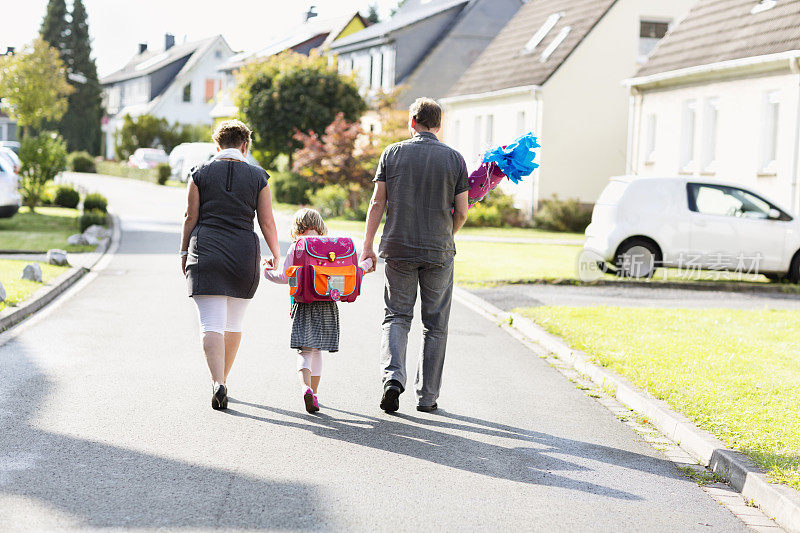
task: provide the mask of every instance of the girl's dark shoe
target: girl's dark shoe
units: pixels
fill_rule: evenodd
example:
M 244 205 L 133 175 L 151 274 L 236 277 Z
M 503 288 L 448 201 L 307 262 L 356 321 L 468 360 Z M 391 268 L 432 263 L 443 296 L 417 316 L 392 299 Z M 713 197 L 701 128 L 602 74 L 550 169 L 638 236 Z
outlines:
M 227 389 L 225 385 L 219 384 L 215 384 L 213 389 L 212 400 L 212 409 L 217 410 L 222 410 L 227 409 L 228 405 Z
M 309 413 L 315 413 L 320 410 L 316 396 L 313 393 L 312 389 L 307 388 L 304 393 L 303 397 L 305 405 L 306 411 Z

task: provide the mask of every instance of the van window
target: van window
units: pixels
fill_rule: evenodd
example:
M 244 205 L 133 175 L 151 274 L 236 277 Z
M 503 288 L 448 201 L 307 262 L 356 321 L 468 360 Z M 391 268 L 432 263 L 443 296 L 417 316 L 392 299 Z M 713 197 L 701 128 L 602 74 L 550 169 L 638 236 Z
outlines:
M 768 202 L 744 190 L 732 187 L 697 184 L 688 184 L 689 204 L 691 210 L 699 213 L 712 215 L 764 219 L 768 218 L 769 212 L 772 207 Z
M 611 181 L 602 192 L 596 203 L 604 205 L 617 205 L 629 184 L 628 182 L 618 181 Z

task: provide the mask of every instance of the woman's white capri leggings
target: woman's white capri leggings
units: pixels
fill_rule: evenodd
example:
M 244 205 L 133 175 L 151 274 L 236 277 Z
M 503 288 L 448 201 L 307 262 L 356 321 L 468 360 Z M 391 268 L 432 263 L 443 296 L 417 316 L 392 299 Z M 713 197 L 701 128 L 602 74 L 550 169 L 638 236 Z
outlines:
M 197 307 L 199 320 L 202 333 L 213 332 L 221 334 L 225 332 L 241 332 L 244 315 L 250 300 L 225 296 L 207 295 L 196 295 L 193 299 Z

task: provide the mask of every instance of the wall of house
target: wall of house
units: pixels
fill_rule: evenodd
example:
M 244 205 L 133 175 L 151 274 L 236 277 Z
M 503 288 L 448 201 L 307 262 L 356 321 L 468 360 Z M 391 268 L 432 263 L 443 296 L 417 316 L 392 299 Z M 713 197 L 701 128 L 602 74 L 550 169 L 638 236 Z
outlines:
M 193 67 L 191 71 L 175 79 L 164 92 L 152 112 L 157 116 L 165 118 L 169 121 L 187 124 L 211 124 L 213 121 L 210 113 L 215 104 L 214 98 L 222 86 L 224 74 L 218 70 L 219 65 L 226 61 L 233 53 L 224 41 L 218 40 Z M 215 85 L 215 89 L 211 99 L 206 100 L 206 86 L 207 80 L 212 80 Z M 191 83 L 191 95 L 189 103 L 183 101 L 184 87 Z
M 444 102 L 443 130 L 441 134 L 443 141 L 455 148 L 464 156 L 470 171 L 477 168 L 485 151 L 496 146 L 509 143 L 522 134 L 536 130 L 537 116 L 537 104 L 532 89 L 514 94 L 492 96 L 478 100 Z M 517 185 L 503 182 L 503 191 L 514 195 L 517 206 L 527 212 L 531 212 L 534 202 L 534 178 L 530 178 Z
M 393 39 L 396 56 L 395 70 L 396 74 L 396 84 L 404 83 L 407 77 L 411 75 L 431 49 L 445 36 L 445 32 L 449 30 L 455 19 L 464 10 L 463 6 L 459 5 L 441 13 L 400 29 L 392 33 L 391 38 Z
M 451 31 L 443 38 L 435 46 L 415 69 L 406 82 L 411 90 L 399 99 L 397 107 L 408 107 L 418 96 L 427 96 L 438 99 L 446 95 L 462 75 L 519 9 L 522 4 L 520 0 L 479 0 L 463 10 Z
M 797 148 L 797 124 L 800 84 L 800 76 L 791 73 L 787 72 L 757 77 L 722 80 L 695 85 L 642 92 L 634 130 L 634 155 L 632 159 L 634 173 L 647 176 L 660 175 L 691 175 L 701 179 L 715 179 L 737 183 L 763 193 L 778 204 L 798 214 L 797 190 L 793 201 L 793 171 Z M 770 125 L 772 109 L 768 102 L 778 103 L 777 128 L 773 134 Z M 689 127 L 688 108 L 694 102 L 694 129 Z M 769 163 L 772 151 L 770 145 L 773 135 L 776 140 L 774 164 Z M 655 136 L 651 135 L 651 120 L 653 120 Z
M 668 2 L 657 0 L 623 0 L 616 3 L 543 87 L 542 128 L 542 166 L 537 195 L 540 200 L 556 195 L 562 199 L 575 198 L 584 203 L 594 203 L 611 176 L 625 174 L 629 102 L 627 89 L 622 85 L 622 80 L 633 76 L 638 68 L 637 58 L 639 50 L 640 20 L 645 19 L 651 20 L 680 21 L 690 9 L 695 0 L 675 0 Z

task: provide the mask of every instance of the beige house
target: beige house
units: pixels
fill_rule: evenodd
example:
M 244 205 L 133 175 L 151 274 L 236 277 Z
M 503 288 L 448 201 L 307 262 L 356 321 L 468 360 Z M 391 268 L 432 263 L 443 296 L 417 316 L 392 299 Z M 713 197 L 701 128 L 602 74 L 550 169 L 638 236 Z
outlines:
M 650 59 L 627 84 L 630 88 L 631 102 L 630 142 L 628 152 L 628 168 L 631 173 L 649 176 L 680 174 L 739 183 L 761 192 L 795 214 L 800 213 L 799 167 L 800 145 L 800 0 L 701 0 L 682 23 L 659 45 Z
M 589 205 L 595 201 L 610 177 L 625 172 L 629 102 L 628 90 L 621 82 L 634 74 L 669 28 L 687 14 L 694 0 L 537 0 L 525 4 L 466 72 L 442 102 L 445 108 L 444 140 L 457 148 L 474 167 L 482 152 L 490 146 L 508 143 L 523 132 L 532 131 L 539 136 L 542 147 L 538 156 L 541 166 L 534 177 L 506 190 L 514 194 L 518 206 L 532 214 L 541 198 L 576 198 Z

